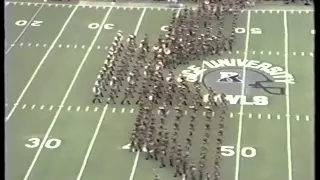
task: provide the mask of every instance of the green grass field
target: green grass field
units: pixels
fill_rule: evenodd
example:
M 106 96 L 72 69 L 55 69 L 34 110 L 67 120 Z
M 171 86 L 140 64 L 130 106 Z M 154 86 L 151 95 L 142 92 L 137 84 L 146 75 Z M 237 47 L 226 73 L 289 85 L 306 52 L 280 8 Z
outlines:
M 108 47 L 119 28 L 126 34 L 136 32 L 139 40 L 148 32 L 151 41 L 156 41 L 159 35 L 164 32 L 161 27 L 167 25 L 172 15 L 173 8 L 140 7 L 79 5 L 30 3 L 26 2 L 5 2 L 6 18 L 6 53 L 5 57 L 6 71 L 6 164 L 7 180 L 149 180 L 153 178 L 153 170 L 158 168 L 159 163 L 144 160 L 144 154 L 130 153 L 126 150 L 122 150 L 122 146 L 128 143 L 129 135 L 134 122 L 136 111 L 136 106 L 92 104 L 92 87 L 99 69 L 103 64 Z M 268 95 L 268 105 L 248 105 L 244 103 L 233 106 L 228 113 L 224 144 L 230 151 L 225 153 L 222 165 L 222 180 L 314 180 L 314 174 L 314 84 L 313 41 L 314 37 L 313 10 L 298 6 L 262 5 L 248 11 L 243 11 L 239 16 L 236 41 L 233 53 L 223 55 L 223 58 L 234 58 L 256 60 L 281 67 L 293 75 L 295 84 L 283 84 L 286 89 L 286 96 Z M 165 169 L 157 170 L 162 180 L 173 180 L 172 171 Z M 253 33 L 258 29 L 262 33 Z

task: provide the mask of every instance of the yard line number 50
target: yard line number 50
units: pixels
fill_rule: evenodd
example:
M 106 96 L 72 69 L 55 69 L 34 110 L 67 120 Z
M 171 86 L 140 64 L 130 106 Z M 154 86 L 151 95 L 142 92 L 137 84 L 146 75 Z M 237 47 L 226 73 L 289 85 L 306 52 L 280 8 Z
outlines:
M 49 149 L 54 149 L 58 148 L 61 144 L 61 140 L 60 139 L 52 138 L 53 139 L 48 139 L 45 143 L 44 147 L 48 148 Z M 41 143 L 41 139 L 39 138 L 30 138 L 28 139 L 29 143 L 27 143 L 24 145 L 28 148 L 35 148 L 39 147 Z
M 242 147 L 240 150 L 240 155 L 247 158 L 251 158 L 256 156 L 257 152 L 255 148 L 251 147 Z M 235 154 L 235 147 L 233 146 L 221 146 L 221 155 L 226 156 L 234 156 Z
M 253 34 L 262 34 L 262 32 L 261 28 L 250 28 L 250 33 Z M 238 27 L 236 28 L 235 29 L 235 33 L 239 34 L 243 34 L 246 33 L 246 28 Z M 168 31 L 168 27 L 170 26 L 162 26 L 161 29 L 161 31 L 166 31 L 164 32 Z

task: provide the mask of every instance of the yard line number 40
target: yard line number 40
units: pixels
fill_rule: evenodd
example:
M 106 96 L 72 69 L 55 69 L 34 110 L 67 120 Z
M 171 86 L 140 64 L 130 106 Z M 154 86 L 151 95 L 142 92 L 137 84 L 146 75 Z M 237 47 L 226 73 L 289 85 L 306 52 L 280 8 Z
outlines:
M 49 149 L 54 149 L 58 148 L 61 144 L 61 140 L 60 139 L 52 138 L 50 139 L 48 139 L 45 143 L 44 147 L 45 147 Z M 41 143 L 41 139 L 39 138 L 30 138 L 28 139 L 29 143 L 27 143 L 26 142 L 25 147 L 30 148 L 35 148 L 39 147 Z

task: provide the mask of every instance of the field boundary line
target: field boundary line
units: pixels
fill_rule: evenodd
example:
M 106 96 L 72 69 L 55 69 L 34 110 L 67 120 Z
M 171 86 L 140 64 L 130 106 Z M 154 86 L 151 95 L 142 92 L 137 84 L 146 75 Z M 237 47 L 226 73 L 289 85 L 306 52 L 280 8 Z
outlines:
M 43 64 L 54 47 L 56 43 L 64 31 L 66 27 L 76 11 L 78 7 L 76 6 L 70 14 L 68 18 L 62 27 L 60 31 L 57 36 L 53 42 L 50 46 L 50 47 L 45 54 L 36 68 L 34 72 L 23 90 L 17 100 L 7 117 L 6 116 L 5 122 L 7 122 L 10 118 L 14 112 L 17 106 L 20 102 L 27 90 L 31 84 L 33 80 L 37 74 L 42 65 Z
M 126 4 L 124 3 L 116 3 L 113 5 L 112 3 L 104 2 L 103 4 L 98 2 L 96 2 L 82 1 L 82 4 L 76 4 L 56 3 L 47 3 L 37 2 L 39 3 L 31 2 L 25 2 L 9 1 L 5 1 L 6 3 L 13 4 L 25 3 L 26 5 L 27 3 L 34 4 L 45 4 L 50 5 L 48 4 L 55 5 L 73 6 L 88 7 L 86 6 L 91 7 L 117 7 L 126 7 L 154 9 L 181 9 L 183 8 L 170 7 L 169 4 L 160 4 L 154 4 L 154 6 L 151 5 L 153 4 L 142 5 L 144 4 L 138 3 L 135 4 L 131 3 Z M 312 12 L 315 10 L 313 9 L 289 9 L 291 8 L 285 9 L 279 9 L 275 8 L 265 9 L 256 9 L 252 8 L 254 9 L 245 9 L 240 11 L 247 11 L 280 11 L 305 12 Z M 186 5 L 190 5 L 188 4 L 183 4 Z M 192 5 L 190 6 L 194 6 L 196 5 Z
M 108 11 L 100 24 L 100 26 L 96 33 L 96 34 L 93 39 L 90 46 L 82 60 L 66 92 L 56 113 L 41 143 L 33 160 L 24 178 L 24 180 L 27 180 L 39 156 L 48 138 L 50 133 L 53 128 L 62 109 L 64 104 L 66 101 L 79 74 L 88 56 L 91 51 L 94 44 L 97 40 L 97 39 L 103 28 L 103 23 L 104 25 L 112 9 L 111 7 Z
M 43 8 L 44 4 L 42 4 L 31 18 L 29 21 L 18 36 L 14 41 L 14 42 L 10 44 L 9 49 L 5 52 L 5 56 L 6 55 L 12 50 L 15 45 L 20 39 L 26 31 L 30 25 L 34 20 L 35 18 L 41 10 Z
M 242 135 L 243 121 L 243 117 L 244 107 L 242 103 L 240 106 L 239 119 L 238 132 L 237 137 L 236 156 L 235 178 L 235 180 L 238 180 L 239 178 L 240 159 L 241 141 Z M 246 33 L 245 47 L 244 54 L 244 60 L 247 60 L 248 58 L 248 53 L 250 36 L 250 32 L 248 31 Z M 246 65 L 244 65 L 243 68 L 242 82 L 241 95 L 244 96 L 245 92 L 246 71 Z M 247 18 L 247 24 L 246 26 L 247 30 L 251 29 L 250 28 L 251 18 L 251 11 L 248 11 Z
M 286 123 L 287 144 L 287 150 L 288 168 L 288 180 L 292 180 L 292 161 L 291 142 L 291 132 L 290 113 L 290 93 L 288 81 L 286 81 Z M 288 29 L 287 12 L 284 12 L 283 21 L 284 19 L 284 30 L 285 38 L 284 36 L 285 56 L 285 71 L 287 75 L 289 70 L 288 60 L 288 56 L 287 54 L 289 50 L 288 49 Z M 286 80 L 288 80 L 288 78 L 286 75 Z

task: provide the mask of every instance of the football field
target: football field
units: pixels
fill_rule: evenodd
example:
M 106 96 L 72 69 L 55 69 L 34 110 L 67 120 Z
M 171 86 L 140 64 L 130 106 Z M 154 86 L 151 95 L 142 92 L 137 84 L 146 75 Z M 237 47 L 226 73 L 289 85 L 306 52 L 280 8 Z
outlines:
M 43 3 L 6 1 L 5 6 L 5 37 L 6 113 L 6 180 L 153 180 L 153 168 L 159 174 L 162 180 L 177 180 L 172 176 L 173 170 L 164 168 L 159 170 L 159 163 L 154 161 L 145 161 L 145 153 L 131 153 L 123 148 L 128 142 L 137 111 L 136 105 L 120 105 L 92 104 L 92 88 L 100 68 L 103 64 L 110 45 L 118 30 L 122 30 L 126 36 L 130 33 L 136 33 L 138 42 L 148 33 L 151 42 L 156 42 L 160 34 L 164 34 L 173 12 L 180 10 L 165 7 L 139 6 L 49 4 Z M 230 96 L 230 106 L 227 113 L 222 165 L 221 180 L 314 180 L 314 10 L 298 6 L 262 5 L 249 10 L 244 10 L 240 12 L 236 32 L 236 41 L 232 52 L 177 68 L 180 73 L 193 65 L 206 70 L 205 75 L 215 67 L 211 60 L 228 59 L 239 59 L 251 61 L 252 67 L 248 66 L 243 75 L 249 82 L 252 78 L 245 77 L 264 74 L 271 79 L 266 88 L 247 95 L 245 85 L 243 93 Z M 272 74 L 266 70 L 266 66 L 287 71 L 287 76 Z M 277 90 L 282 89 L 283 93 L 271 93 L 269 89 Z M 204 81 L 208 81 L 204 75 Z

